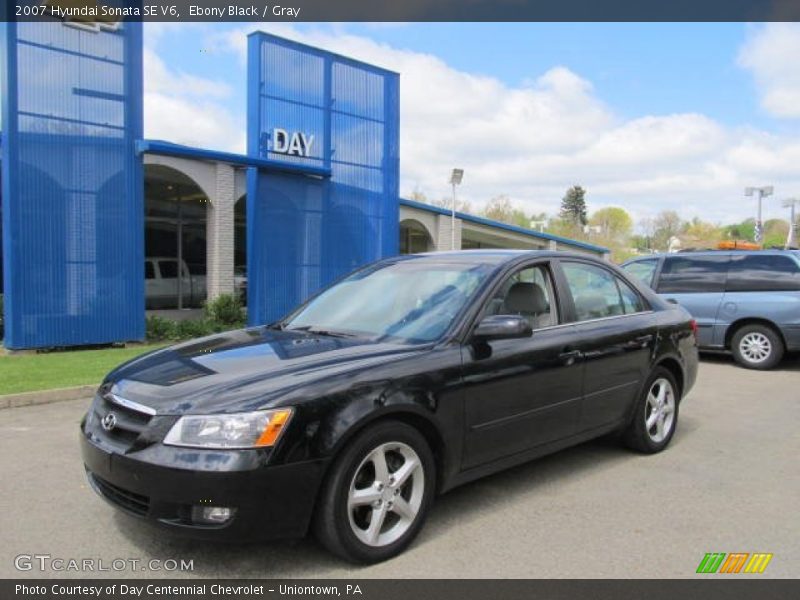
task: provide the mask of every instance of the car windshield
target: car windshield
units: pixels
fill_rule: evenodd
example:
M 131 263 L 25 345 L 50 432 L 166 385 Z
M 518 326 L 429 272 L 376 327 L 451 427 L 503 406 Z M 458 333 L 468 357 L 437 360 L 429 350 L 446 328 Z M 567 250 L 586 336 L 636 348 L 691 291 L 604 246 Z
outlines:
M 441 337 L 467 302 L 473 297 L 490 272 L 490 266 L 484 265 L 408 260 L 375 267 L 359 271 L 323 292 L 280 324 L 286 330 L 302 330 L 333 335 L 352 335 L 414 343 L 430 342 Z

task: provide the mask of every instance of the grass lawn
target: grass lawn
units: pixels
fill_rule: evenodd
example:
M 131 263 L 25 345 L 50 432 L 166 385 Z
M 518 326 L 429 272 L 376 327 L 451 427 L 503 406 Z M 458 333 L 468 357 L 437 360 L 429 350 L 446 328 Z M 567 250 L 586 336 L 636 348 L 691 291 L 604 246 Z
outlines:
M 124 361 L 164 345 L 134 345 L 124 348 L 113 348 L 94 350 L 78 350 L 37 354 L 0 355 L 0 395 L 31 391 L 99 383 L 106 373 Z

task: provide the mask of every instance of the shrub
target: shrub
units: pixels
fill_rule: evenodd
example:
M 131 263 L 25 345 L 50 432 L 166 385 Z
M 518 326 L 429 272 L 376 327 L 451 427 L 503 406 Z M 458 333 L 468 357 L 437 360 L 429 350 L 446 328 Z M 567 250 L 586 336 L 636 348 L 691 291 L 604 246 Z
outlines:
M 184 320 L 177 322 L 176 333 L 177 339 L 184 339 L 200 337 L 208 335 L 214 331 L 212 323 L 207 320 Z
M 176 323 L 172 320 L 157 316 L 151 316 L 146 318 L 146 337 L 148 341 L 162 341 L 176 338 L 177 334 L 177 330 Z
M 206 302 L 205 307 L 205 311 L 206 317 L 210 320 L 220 324 L 229 329 L 243 326 L 245 321 L 245 314 L 241 299 L 238 295 L 224 294 L 211 301 Z

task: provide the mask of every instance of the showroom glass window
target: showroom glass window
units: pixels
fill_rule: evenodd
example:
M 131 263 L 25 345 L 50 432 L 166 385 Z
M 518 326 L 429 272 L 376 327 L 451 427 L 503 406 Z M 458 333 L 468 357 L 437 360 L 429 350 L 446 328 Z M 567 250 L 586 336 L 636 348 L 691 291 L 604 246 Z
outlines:
M 768 291 L 800 291 L 800 267 L 796 261 L 788 256 L 751 254 L 753 255 L 734 255 L 731 259 L 726 287 L 726 291 L 733 292 Z
M 562 267 L 573 298 L 577 320 L 581 321 L 636 313 L 645 310 L 643 302 L 637 293 L 624 281 L 609 271 L 601 267 L 584 263 L 570 262 L 565 262 Z
M 161 277 L 165 279 L 177 278 L 178 274 L 178 270 L 177 261 L 163 260 L 159 262 L 159 266 Z
M 706 255 L 694 256 L 678 255 L 666 257 L 661 271 L 657 292 L 662 293 L 705 293 L 724 292 L 729 262 L 729 255 L 720 255 Z

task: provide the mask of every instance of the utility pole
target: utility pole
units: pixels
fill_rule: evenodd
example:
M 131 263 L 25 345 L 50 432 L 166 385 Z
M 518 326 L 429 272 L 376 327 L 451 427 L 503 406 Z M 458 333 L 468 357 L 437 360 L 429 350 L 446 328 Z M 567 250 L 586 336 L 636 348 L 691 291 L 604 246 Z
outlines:
M 465 170 L 454 168 L 451 173 L 450 182 L 452 186 L 452 197 L 451 220 L 451 250 L 455 250 L 455 223 L 456 201 L 456 186 L 461 184 Z
M 754 241 L 763 247 L 763 233 L 762 210 L 762 202 L 763 198 L 772 195 L 774 190 L 773 186 L 764 186 L 760 187 L 749 187 L 745 188 L 745 196 L 750 197 L 757 194 L 758 200 L 758 210 Z
M 795 198 L 789 198 L 783 201 L 783 207 L 790 209 L 789 229 L 785 246 L 786 249 L 792 248 L 797 245 L 797 234 L 798 224 L 796 220 L 796 216 L 795 211 L 798 200 Z

